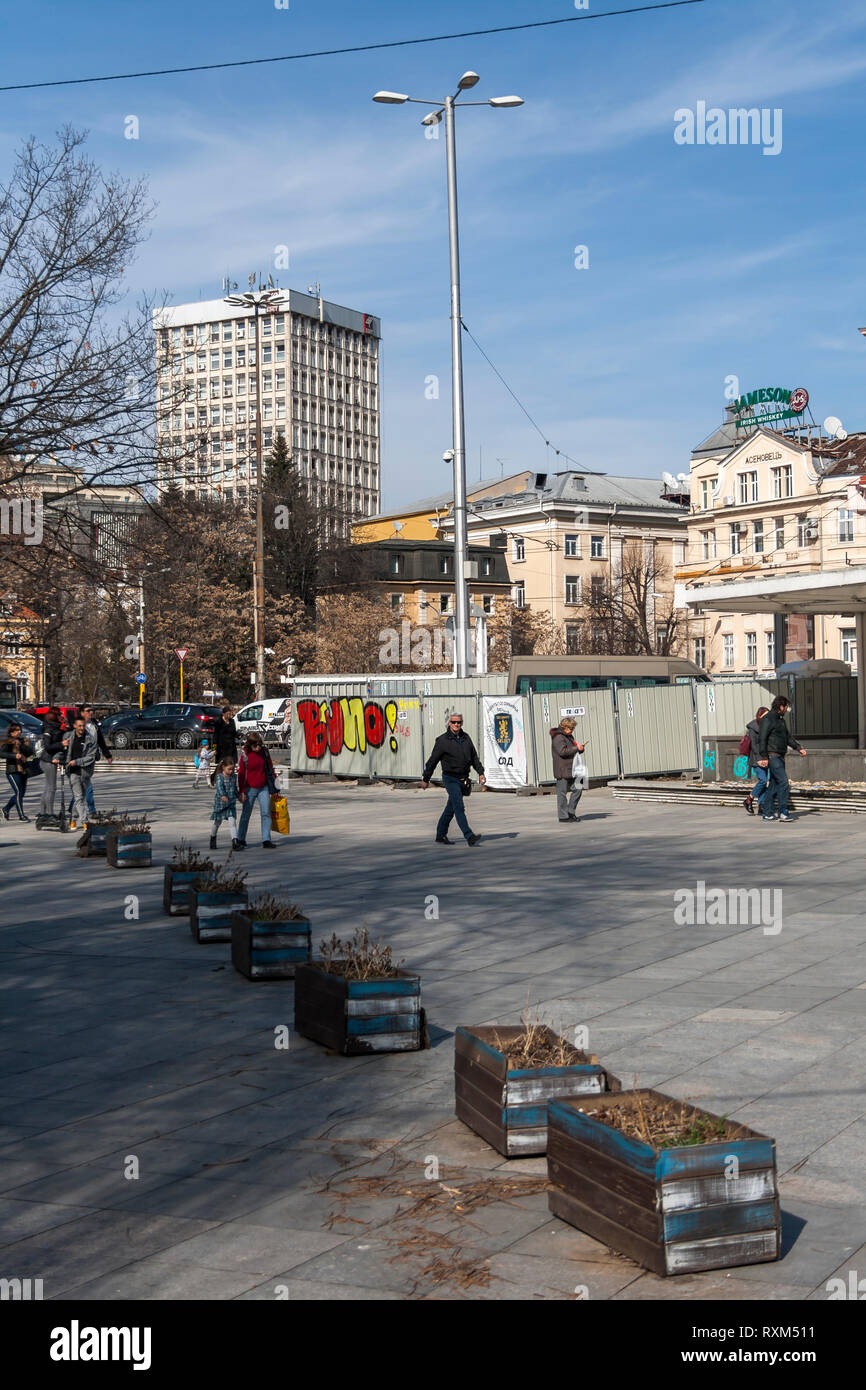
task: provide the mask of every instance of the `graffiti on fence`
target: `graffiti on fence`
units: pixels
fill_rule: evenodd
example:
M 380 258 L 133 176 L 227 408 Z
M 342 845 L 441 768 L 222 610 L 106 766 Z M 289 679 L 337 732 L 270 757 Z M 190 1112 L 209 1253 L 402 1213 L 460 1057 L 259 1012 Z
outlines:
M 368 748 L 380 748 L 388 739 L 391 752 L 398 752 L 398 737 L 411 737 L 411 729 L 406 717 L 407 705 L 417 707 L 418 701 L 400 702 L 389 700 L 383 705 L 371 700 L 365 701 L 358 697 L 343 697 L 321 702 L 310 699 L 300 700 L 297 705 L 298 719 L 303 729 L 307 756 L 316 760 L 322 759 L 327 751 L 336 756 L 345 750 L 365 754 Z

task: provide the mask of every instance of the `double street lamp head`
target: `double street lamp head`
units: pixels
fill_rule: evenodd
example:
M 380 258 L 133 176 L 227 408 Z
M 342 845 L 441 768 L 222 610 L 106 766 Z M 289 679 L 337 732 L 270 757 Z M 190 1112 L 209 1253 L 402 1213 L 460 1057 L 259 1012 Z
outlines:
M 386 90 L 382 90 L 373 95 L 373 101 L 382 104 L 404 104 L 412 102 L 427 104 L 424 99 L 413 98 L 407 94 L 398 93 Z M 462 103 L 468 105 L 488 105 L 496 109 L 517 107 L 524 104 L 523 99 L 514 94 L 490 99 L 486 102 Z M 480 80 L 479 75 L 472 71 L 466 71 L 460 79 L 458 85 L 458 93 L 474 88 Z M 433 111 L 423 119 L 422 124 L 426 126 L 437 125 L 441 120 L 444 107 L 444 103 L 442 108 Z M 448 100 L 454 103 L 454 97 Z

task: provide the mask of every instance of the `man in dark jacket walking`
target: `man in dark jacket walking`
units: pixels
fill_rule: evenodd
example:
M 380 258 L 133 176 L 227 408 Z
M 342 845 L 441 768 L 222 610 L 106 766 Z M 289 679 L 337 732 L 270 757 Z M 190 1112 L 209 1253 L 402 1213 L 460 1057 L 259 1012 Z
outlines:
M 218 769 L 221 760 L 226 757 L 230 757 L 236 765 L 238 761 L 237 745 L 238 741 L 238 731 L 233 715 L 231 706 L 225 705 L 222 710 L 221 718 L 216 723 L 213 736 L 215 757 L 213 766 Z
M 447 731 L 438 737 L 422 774 L 422 789 L 427 789 L 434 771 L 441 761 L 443 783 L 449 798 L 436 827 L 436 843 L 453 844 L 446 836 L 452 819 L 456 817 L 458 825 L 469 845 L 476 845 L 481 837 L 471 831 L 465 812 L 463 783 L 467 781 L 472 767 L 478 772 L 481 784 L 485 784 L 484 770 L 471 739 L 463 730 L 463 715 L 456 711 L 450 716 Z
M 774 800 L 778 800 L 779 811 L 778 820 L 788 822 L 794 819 L 789 810 L 790 787 L 785 764 L 785 755 L 789 746 L 805 756 L 807 751 L 791 736 L 784 717 L 791 705 L 786 696 L 777 696 L 773 701 L 770 709 L 760 721 L 758 732 L 758 748 L 757 767 L 767 767 L 769 772 L 766 792 L 762 799 L 762 820 L 769 821 L 776 819 L 773 813 Z
M 576 784 L 572 769 L 576 753 L 584 753 L 585 745 L 574 740 L 575 719 L 567 715 L 560 722 L 559 726 L 551 731 L 554 776 L 556 785 L 558 818 L 560 822 L 574 822 L 578 819 L 575 814 L 576 807 L 582 795 L 583 787 Z

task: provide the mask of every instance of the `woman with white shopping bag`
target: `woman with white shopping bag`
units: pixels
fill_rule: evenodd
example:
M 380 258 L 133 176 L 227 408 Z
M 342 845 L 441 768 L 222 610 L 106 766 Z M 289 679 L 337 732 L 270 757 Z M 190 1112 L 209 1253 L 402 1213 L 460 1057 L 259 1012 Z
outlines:
M 588 786 L 588 772 L 582 756 L 586 745 L 574 740 L 575 719 L 570 716 L 564 716 L 558 727 L 551 730 L 554 775 L 556 784 L 558 818 L 560 822 L 575 822 L 579 819 L 574 813 L 584 789 Z

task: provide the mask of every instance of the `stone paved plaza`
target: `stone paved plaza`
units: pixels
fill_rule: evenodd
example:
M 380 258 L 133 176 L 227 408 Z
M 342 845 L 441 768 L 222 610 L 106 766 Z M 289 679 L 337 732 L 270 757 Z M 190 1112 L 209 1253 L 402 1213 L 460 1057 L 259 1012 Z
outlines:
M 441 791 L 291 782 L 292 836 L 264 854 L 252 833 L 243 864 L 254 888 L 284 884 L 314 922 L 314 940 L 365 925 L 420 974 L 434 1046 L 423 1052 L 344 1059 L 292 1033 L 289 1050 L 275 1047 L 275 1030 L 294 1021 L 292 982 L 250 983 L 233 971 L 228 945 L 195 945 L 186 918 L 168 918 L 162 909 L 162 869 L 181 834 L 206 847 L 211 794 L 184 776 L 107 774 L 96 779 L 98 803 L 150 811 L 154 820 L 154 868 L 124 872 L 74 856 L 74 837 L 35 832 L 33 825 L 0 824 L 2 988 L 1 1275 L 43 1279 L 45 1299 L 568 1299 L 718 1299 L 825 1299 L 830 1276 L 866 1270 L 866 918 L 863 909 L 864 821 L 852 815 L 808 814 L 791 825 L 765 825 L 734 809 L 629 804 L 600 789 L 584 796 L 578 825 L 558 825 L 552 797 L 472 796 L 471 820 L 484 839 L 475 849 L 432 843 Z M 505 1160 L 453 1118 L 453 1031 L 458 1025 L 516 1022 L 528 1003 L 556 1027 L 588 1026 L 588 1047 L 629 1086 L 638 1080 L 737 1119 L 777 1139 L 784 1236 L 780 1262 L 663 1280 L 548 1215 L 544 1159 Z M 673 894 L 700 881 L 712 887 L 782 889 L 782 927 L 678 925 Z M 139 920 L 125 919 L 125 898 L 139 897 Z

